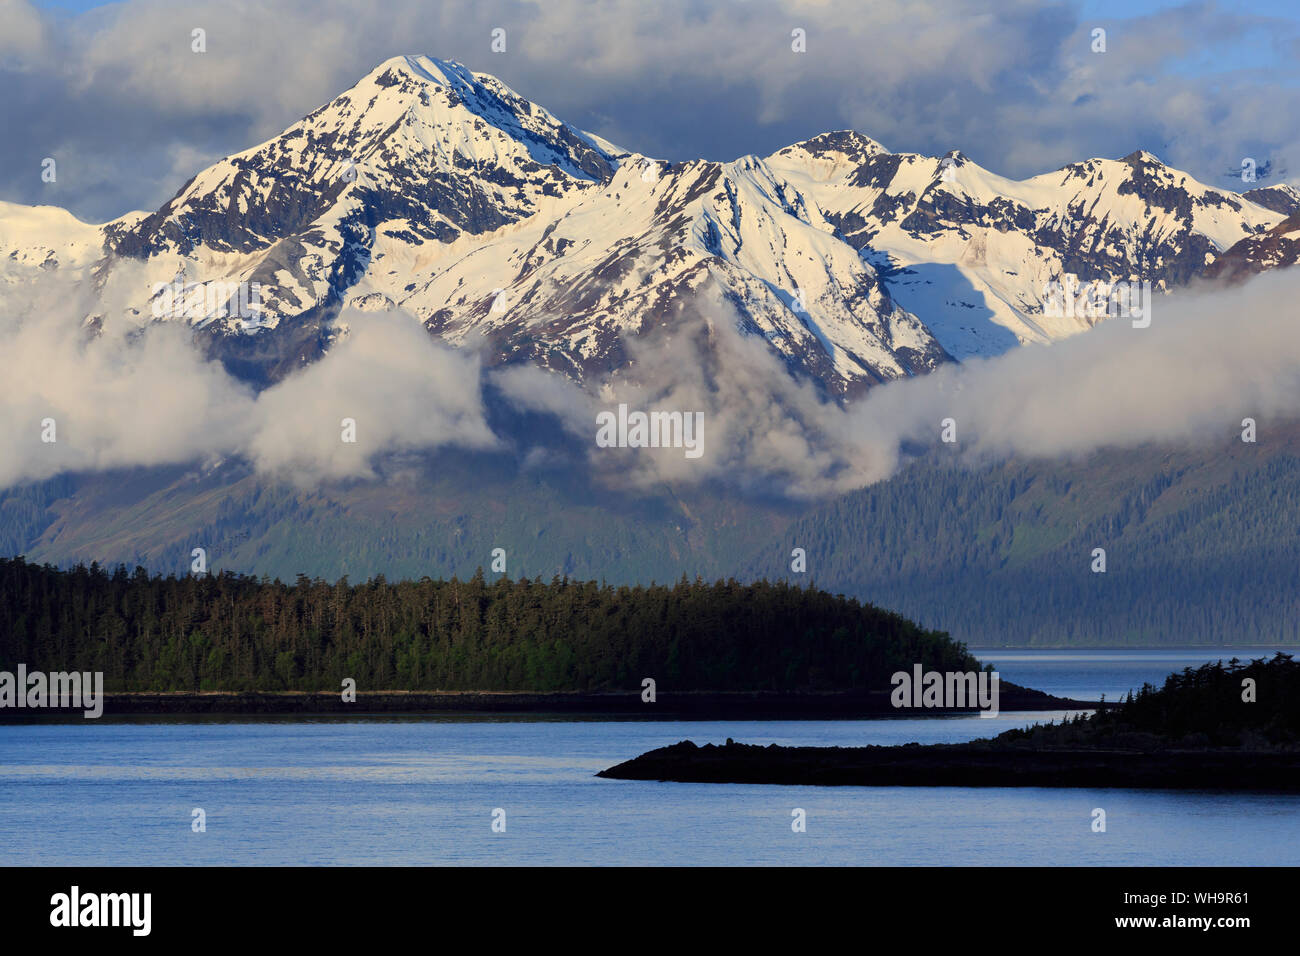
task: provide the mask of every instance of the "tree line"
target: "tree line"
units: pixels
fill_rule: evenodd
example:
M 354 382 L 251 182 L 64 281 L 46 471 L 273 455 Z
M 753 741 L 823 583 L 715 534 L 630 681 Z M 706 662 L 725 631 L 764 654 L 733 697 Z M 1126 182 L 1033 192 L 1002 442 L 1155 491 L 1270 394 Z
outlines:
M 1119 706 L 1056 723 L 1008 731 L 998 739 L 1009 743 L 1024 742 L 1049 746 L 1101 746 L 1128 749 L 1156 749 L 1160 747 L 1236 747 L 1259 750 L 1293 750 L 1300 745 L 1300 664 L 1289 653 L 1277 652 L 1271 657 L 1244 662 L 1236 658 L 1225 662 L 1221 660 L 1170 674 L 1160 689 L 1147 682 L 1135 696 L 1131 691 Z
M 101 671 L 108 691 L 337 690 L 346 677 L 368 690 L 463 690 L 580 691 L 639 689 L 643 678 L 653 677 L 661 690 L 884 690 L 892 673 L 919 663 L 929 670 L 975 670 L 980 664 L 946 633 L 924 630 L 899 615 L 816 589 L 783 583 L 681 580 L 672 585 L 622 586 L 563 578 L 486 581 L 481 569 L 469 579 L 390 581 L 380 576 L 359 584 L 300 577 L 293 583 L 228 573 L 185 577 L 151 575 L 143 568 L 84 566 L 62 569 L 18 559 L 0 559 L 0 669 Z

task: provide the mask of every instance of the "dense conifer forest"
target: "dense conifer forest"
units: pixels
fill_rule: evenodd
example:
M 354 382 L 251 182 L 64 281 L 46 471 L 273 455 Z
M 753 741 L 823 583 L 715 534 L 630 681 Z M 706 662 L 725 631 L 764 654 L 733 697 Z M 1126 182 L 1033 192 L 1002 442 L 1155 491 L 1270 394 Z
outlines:
M 481 570 L 468 580 L 328 582 L 300 577 L 292 584 L 225 573 L 212 576 L 151 576 L 143 569 L 84 567 L 62 570 L 17 559 L 0 559 L 0 669 L 103 671 L 107 690 L 337 690 L 345 677 L 364 690 L 469 690 L 588 691 L 638 688 L 646 676 L 673 690 L 887 690 L 892 672 L 920 663 L 928 669 L 973 670 L 979 663 L 943 633 L 926 631 L 895 614 L 811 588 L 761 582 L 681 580 L 670 586 L 626 587 L 568 580 L 485 580 Z
M 1148 683 L 1136 694 L 1131 693 L 1116 707 L 1085 717 L 1081 714 L 1063 722 L 1004 732 L 999 741 L 1049 747 L 1084 745 L 1128 749 L 1150 749 L 1175 745 L 1185 748 L 1237 748 L 1253 750 L 1291 749 L 1300 748 L 1300 664 L 1289 654 L 1277 652 L 1269 659 L 1217 661 L 1169 675 L 1160 689 Z

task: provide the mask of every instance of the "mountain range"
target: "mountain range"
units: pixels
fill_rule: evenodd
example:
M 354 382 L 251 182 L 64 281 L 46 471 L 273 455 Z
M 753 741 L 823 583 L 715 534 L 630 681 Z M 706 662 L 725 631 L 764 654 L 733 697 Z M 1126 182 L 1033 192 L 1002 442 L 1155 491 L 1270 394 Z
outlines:
M 698 312 L 714 322 L 721 301 L 742 333 L 761 337 L 790 370 L 836 399 L 969 357 L 1001 354 L 1023 343 L 1056 341 L 1094 326 L 1097 315 L 1050 308 L 1049 290 L 1071 283 L 1149 282 L 1157 293 L 1209 276 L 1239 275 L 1294 261 L 1300 193 L 1286 185 L 1238 193 L 1209 187 L 1140 150 L 1120 159 L 1089 159 L 1019 182 L 988 171 L 955 149 L 941 157 L 893 152 L 855 131 L 828 132 L 762 157 L 671 162 L 640 155 L 566 124 L 491 76 L 422 55 L 388 59 L 351 88 L 275 137 L 202 169 L 160 208 L 92 226 L 57 208 L 0 204 L 0 291 L 21 296 L 23 284 L 52 272 L 86 276 L 98 284 L 133 266 L 129 319 L 183 321 L 193 326 L 210 355 L 259 386 L 321 357 L 349 326 L 341 311 L 406 310 L 449 345 L 476 344 L 488 365 L 531 362 L 594 388 L 629 370 L 628 341 Z M 257 284 L 257 309 L 236 309 L 231 289 Z M 198 308 L 158 307 L 168 302 L 202 302 Z

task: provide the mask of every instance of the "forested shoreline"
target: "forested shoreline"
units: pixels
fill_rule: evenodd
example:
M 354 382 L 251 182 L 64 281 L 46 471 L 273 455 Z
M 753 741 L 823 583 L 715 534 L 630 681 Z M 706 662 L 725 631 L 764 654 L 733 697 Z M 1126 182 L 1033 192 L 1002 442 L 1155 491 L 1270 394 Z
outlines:
M 822 591 L 783 583 L 685 580 L 669 585 L 630 587 L 567 580 L 486 580 L 481 570 L 468 580 L 325 582 L 300 576 L 293 584 L 226 573 L 183 577 L 150 575 L 145 569 L 82 567 L 63 570 L 18 559 L 0 559 L 0 669 L 101 671 L 108 691 L 337 691 L 348 677 L 362 690 L 596 691 L 638 689 L 647 676 L 662 688 L 680 691 L 811 691 L 887 689 L 891 673 L 920 663 L 927 669 L 968 671 L 980 667 L 964 646 L 893 613 Z

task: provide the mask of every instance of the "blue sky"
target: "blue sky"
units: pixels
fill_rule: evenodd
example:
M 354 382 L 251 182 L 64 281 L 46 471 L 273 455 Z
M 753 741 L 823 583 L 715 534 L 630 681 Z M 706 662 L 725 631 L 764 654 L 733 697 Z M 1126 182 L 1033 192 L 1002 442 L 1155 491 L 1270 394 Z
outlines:
M 1121 156 L 1142 147 L 1203 180 L 1233 188 L 1225 174 L 1248 156 L 1300 176 L 1300 14 L 1295 3 L 1267 0 L 1248 5 L 1109 0 L 1038 4 L 1013 0 L 983 6 L 960 0 L 825 0 L 679 0 L 657 5 L 635 0 L 385 0 L 128 0 L 107 5 L 81 0 L 0 0 L 0 123 L 13 134 L 0 141 L 0 200 L 63 204 L 85 219 L 105 220 L 134 208 L 155 208 L 207 163 L 268 138 L 341 92 L 388 56 L 416 52 L 456 60 L 500 78 L 559 117 L 639 152 L 672 160 L 765 154 L 828 129 L 857 128 L 892 149 L 938 154 L 955 147 L 994 172 L 1022 178 L 1091 156 Z M 40 182 L 40 161 L 58 155 L 61 174 L 56 185 Z M 501 25 L 511 38 L 505 56 L 488 50 L 488 34 Z M 807 30 L 808 55 L 795 56 L 788 46 L 793 26 Z M 207 29 L 209 48 L 201 58 L 189 50 L 190 30 Z M 1093 54 L 1089 34 L 1098 25 L 1108 30 L 1108 52 Z
M 1239 69 L 1279 70 L 1278 79 L 1294 83 L 1300 80 L 1300 71 L 1295 68 L 1293 48 L 1289 57 L 1286 50 L 1276 42 L 1276 35 L 1270 26 L 1263 24 L 1246 30 L 1242 35 L 1221 37 L 1210 47 L 1198 47 L 1194 53 L 1176 67 L 1192 76 Z M 1158 12 L 1175 12 L 1192 4 L 1149 0 L 1087 0 L 1074 5 L 1082 18 L 1096 20 L 1104 26 L 1108 20 L 1123 24 Z M 1296 0 L 1259 0 L 1242 9 L 1252 17 L 1300 21 L 1300 2 Z M 1232 11 L 1234 4 L 1222 4 L 1224 9 Z

